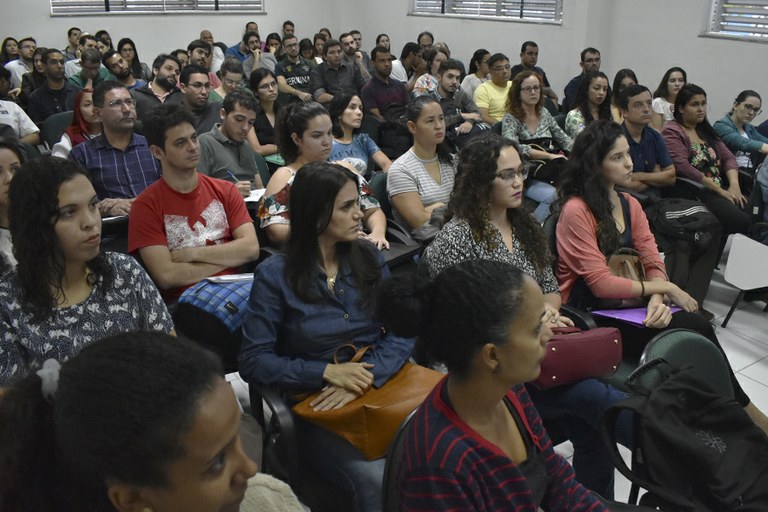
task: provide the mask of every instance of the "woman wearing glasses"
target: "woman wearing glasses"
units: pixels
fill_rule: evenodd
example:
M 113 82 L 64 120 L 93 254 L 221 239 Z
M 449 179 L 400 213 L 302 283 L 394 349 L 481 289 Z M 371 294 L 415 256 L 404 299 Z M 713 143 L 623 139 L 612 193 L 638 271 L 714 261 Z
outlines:
M 208 97 L 208 102 L 223 102 L 227 94 L 237 89 L 243 80 L 244 74 L 242 64 L 236 57 L 228 57 L 224 59 L 218 74 L 221 80 L 221 86 L 211 90 Z
M 520 143 L 522 155 L 531 159 L 547 162 L 565 157 L 556 150 L 570 151 L 573 141 L 559 126 L 547 109 L 543 107 L 542 82 L 540 76 L 533 71 L 523 71 L 514 77 L 507 97 L 506 108 L 507 112 L 502 119 L 502 135 L 509 140 Z M 537 221 L 543 222 L 550 213 L 550 205 L 555 198 L 556 189 L 552 185 L 536 180 L 531 180 L 525 192 L 526 197 L 539 203 L 533 214 Z
M 265 157 L 277 154 L 278 150 L 275 139 L 275 124 L 277 115 L 282 106 L 278 101 L 278 85 L 274 73 L 266 68 L 258 68 L 252 72 L 249 79 L 251 88 L 255 95 L 261 107 L 257 115 L 254 125 L 255 137 L 249 136 L 249 141 L 256 152 Z
M 736 158 L 739 168 L 753 173 L 762 155 L 768 154 L 768 138 L 759 133 L 751 123 L 761 112 L 761 96 L 753 90 L 744 90 L 736 98 L 730 113 L 714 123 L 714 129 L 726 145 L 733 153 Z

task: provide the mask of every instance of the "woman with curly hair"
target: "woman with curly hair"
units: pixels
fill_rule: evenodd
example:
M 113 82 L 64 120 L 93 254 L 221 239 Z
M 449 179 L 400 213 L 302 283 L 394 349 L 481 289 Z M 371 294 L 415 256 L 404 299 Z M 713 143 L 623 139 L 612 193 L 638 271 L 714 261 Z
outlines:
M 49 359 L 64 361 L 103 336 L 139 329 L 173 332 L 173 324 L 158 291 L 141 266 L 131 256 L 100 252 L 101 218 L 97 205 L 98 197 L 85 171 L 75 162 L 54 157 L 42 157 L 23 164 L 11 182 L 9 193 L 9 220 L 14 252 L 19 262 L 16 268 L 0 282 L 0 387 L 14 382 Z
M 612 118 L 609 98 L 611 97 L 611 89 L 606 75 L 602 71 L 589 72 L 581 81 L 575 99 L 575 108 L 568 112 L 565 119 L 565 131 L 573 140 L 583 131 L 585 127 L 593 121 L 599 119 L 611 120 Z
M 548 162 L 565 156 L 557 150 L 569 151 L 573 143 L 572 139 L 562 130 L 547 109 L 543 108 L 542 79 L 535 71 L 523 71 L 514 77 L 507 97 L 506 106 L 507 113 L 502 117 L 502 136 L 520 144 L 522 155 L 531 159 Z M 539 223 L 543 222 L 550 213 L 550 205 L 555 198 L 556 190 L 552 185 L 532 179 L 525 191 L 526 197 L 539 203 L 533 215 Z
M 642 327 L 611 319 L 599 319 L 597 324 L 617 327 L 621 331 L 625 353 L 638 354 L 651 339 L 665 329 L 686 328 L 702 334 L 718 347 L 727 361 L 711 324 L 696 312 L 700 308 L 698 302 L 677 285 L 669 281 L 646 217 L 639 202 L 628 194 L 616 192 L 616 188 L 630 180 L 633 166 L 628 143 L 623 128 L 614 122 L 601 120 L 592 123 L 577 139 L 559 193 L 559 200 L 562 208 L 556 231 L 558 260 L 557 274 L 563 301 L 584 310 L 599 305 L 598 299 L 647 298 L 647 312 Z M 639 254 L 647 277 L 641 282 L 613 275 L 608 267 L 607 257 L 624 247 L 634 249 Z M 735 398 L 762 429 L 768 429 L 768 418 L 754 406 L 731 371 Z M 683 309 L 673 313 L 666 299 Z

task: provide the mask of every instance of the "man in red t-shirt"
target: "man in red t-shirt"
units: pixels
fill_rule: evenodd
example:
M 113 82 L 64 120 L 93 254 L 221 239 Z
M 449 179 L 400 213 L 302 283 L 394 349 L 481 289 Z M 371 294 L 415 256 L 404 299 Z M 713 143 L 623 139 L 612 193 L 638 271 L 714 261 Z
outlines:
M 128 246 L 131 253 L 137 251 L 167 302 L 174 300 L 188 287 L 209 276 L 236 272 L 236 267 L 258 258 L 259 247 L 254 228 L 241 194 L 232 183 L 198 174 L 199 147 L 191 113 L 182 105 L 162 105 L 153 111 L 145 121 L 144 132 L 153 155 L 162 163 L 162 178 L 145 190 L 133 203 L 129 220 Z

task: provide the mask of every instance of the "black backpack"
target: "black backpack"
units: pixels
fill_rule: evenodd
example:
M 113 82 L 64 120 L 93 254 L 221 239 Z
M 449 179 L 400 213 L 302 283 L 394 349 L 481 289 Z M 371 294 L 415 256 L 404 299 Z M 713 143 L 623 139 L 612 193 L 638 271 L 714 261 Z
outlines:
M 627 382 L 633 396 L 606 409 L 603 416 L 602 435 L 615 465 L 629 480 L 650 492 L 641 499 L 641 504 L 659 506 L 664 512 L 768 512 L 768 438 L 733 398 L 720 395 L 689 366 L 677 370 L 662 359 L 656 359 L 636 370 Z M 617 414 L 626 410 L 634 412 L 633 470 L 628 468 L 617 449 L 614 427 Z M 662 381 L 652 390 L 641 385 L 645 372 L 662 372 Z
M 664 252 L 671 252 L 678 248 L 680 242 L 685 242 L 693 255 L 706 249 L 713 243 L 720 238 L 721 226 L 717 218 L 700 201 L 680 198 L 664 198 L 655 201 L 645 208 L 645 212 L 659 247 Z

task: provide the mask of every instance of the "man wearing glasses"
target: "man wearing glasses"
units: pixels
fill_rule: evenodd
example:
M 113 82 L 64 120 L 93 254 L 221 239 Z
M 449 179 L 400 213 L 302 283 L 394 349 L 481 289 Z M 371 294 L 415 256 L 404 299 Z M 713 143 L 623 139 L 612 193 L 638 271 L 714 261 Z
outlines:
M 222 106 L 221 102 L 208 102 L 208 97 L 212 86 L 209 80 L 208 73 L 206 69 L 195 64 L 191 64 L 182 69 L 179 81 L 182 94 L 182 102 L 191 112 L 195 121 L 194 125 L 198 135 L 209 132 L 220 119 L 219 112 Z
M 562 104 L 561 111 L 565 113 L 574 108 L 575 97 L 582 79 L 587 73 L 600 70 L 601 60 L 600 50 L 590 47 L 582 51 L 580 57 L 580 67 L 583 69 L 581 74 L 571 79 L 564 89 L 564 96 Z
M 22 75 L 33 71 L 33 61 L 34 53 L 37 48 L 36 40 L 31 37 L 27 37 L 19 41 L 20 54 L 19 59 L 8 62 L 5 66 L 11 73 L 11 83 L 13 89 L 21 87 Z
M 298 38 L 294 35 L 289 35 L 282 41 L 287 55 L 275 66 L 275 74 L 280 92 L 291 95 L 295 101 L 308 101 L 312 99 L 310 84 L 310 76 L 311 70 L 314 64 L 300 55 Z
M 136 120 L 136 104 L 126 87 L 118 81 L 103 81 L 93 91 L 94 114 L 102 119 L 102 135 L 78 145 L 70 152 L 69 158 L 77 162 L 89 171 L 92 183 L 100 200 L 98 206 L 102 216 L 113 216 L 128 215 L 134 199 L 150 185 L 159 179 L 161 175 L 160 167 L 150 151 L 146 139 L 133 131 Z
M 476 87 L 474 101 L 478 108 L 483 121 L 491 126 L 497 122 L 501 121 L 505 111 L 505 106 L 508 93 L 511 86 L 510 78 L 511 70 L 509 60 L 504 54 L 496 53 L 490 57 L 488 63 L 492 79 Z

